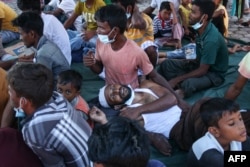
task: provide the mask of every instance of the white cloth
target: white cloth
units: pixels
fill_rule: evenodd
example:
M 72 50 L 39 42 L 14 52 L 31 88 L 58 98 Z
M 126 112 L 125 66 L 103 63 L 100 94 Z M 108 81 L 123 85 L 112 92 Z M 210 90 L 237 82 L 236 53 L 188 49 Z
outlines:
M 62 9 L 67 16 L 70 17 L 74 11 L 76 4 L 74 0 L 62 0 L 60 4 L 60 2 L 61 1 L 57 0 L 57 8 L 58 8 Z M 75 21 L 74 24 L 74 25 L 79 33 L 80 32 L 82 31 L 82 16 L 78 16 Z
M 239 64 L 239 66 L 238 70 L 240 74 L 246 78 L 250 79 L 250 65 L 249 67 L 250 61 L 250 52 L 248 52 L 247 55 L 244 56 L 244 57 Z
M 192 146 L 193 151 L 198 160 L 200 159 L 204 152 L 210 149 L 215 149 L 222 153 L 224 156 L 224 150 L 219 143 L 215 138 L 210 132 L 207 132 L 204 136 L 197 140 Z M 230 144 L 230 151 L 241 151 L 242 149 L 242 144 L 241 142 L 233 141 Z
M 44 24 L 44 30 L 43 32 L 45 37 L 57 45 L 60 49 L 66 58 L 69 64 L 71 64 L 72 57 L 71 56 L 71 49 L 70 44 L 69 37 L 65 29 L 58 19 L 55 16 L 47 14 L 42 13 L 41 16 L 43 20 Z
M 164 111 L 160 112 L 144 114 L 142 114 L 143 120 L 144 118 L 144 128 L 148 131 L 162 134 L 168 138 L 171 130 L 175 124 L 179 121 L 182 111 L 177 105 L 174 105 L 174 106 Z M 141 92 L 148 93 L 158 98 L 158 96 L 153 92 L 149 89 L 143 88 L 138 88 L 133 91 L 137 92 Z M 137 107 L 141 105 L 142 104 L 135 104 L 128 106 L 130 107 Z

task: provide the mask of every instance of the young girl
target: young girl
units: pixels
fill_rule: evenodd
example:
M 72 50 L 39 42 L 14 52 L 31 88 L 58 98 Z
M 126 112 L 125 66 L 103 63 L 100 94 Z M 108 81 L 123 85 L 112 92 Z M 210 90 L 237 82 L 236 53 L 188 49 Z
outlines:
M 175 10 L 173 4 L 170 2 L 165 1 L 161 3 L 160 10 L 158 16 L 155 16 L 154 21 L 153 19 L 154 37 L 156 38 L 160 37 L 164 37 L 165 38 L 160 38 L 160 40 L 156 39 L 156 43 L 158 43 L 161 47 L 161 45 L 166 46 L 174 46 L 177 48 L 181 48 L 181 40 L 184 34 L 183 29 L 180 24 L 179 24 L 177 19 Z M 160 42 L 160 43 L 157 42 L 161 41 Z

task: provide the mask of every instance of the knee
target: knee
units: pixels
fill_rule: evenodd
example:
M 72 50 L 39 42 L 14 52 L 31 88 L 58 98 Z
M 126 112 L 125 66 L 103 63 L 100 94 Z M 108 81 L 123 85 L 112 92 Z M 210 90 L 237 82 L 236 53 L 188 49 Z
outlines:
M 196 93 L 196 88 L 193 83 L 191 79 L 188 79 L 184 81 L 181 83 L 181 89 L 182 89 L 184 93 L 184 97 L 187 98 L 185 97 L 190 97 L 195 91 Z

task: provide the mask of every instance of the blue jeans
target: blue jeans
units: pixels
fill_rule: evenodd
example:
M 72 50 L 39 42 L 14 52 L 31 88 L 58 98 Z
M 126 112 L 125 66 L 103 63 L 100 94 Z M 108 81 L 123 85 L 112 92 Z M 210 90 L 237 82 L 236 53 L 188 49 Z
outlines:
M 85 55 L 90 51 L 91 51 L 95 52 L 95 48 L 96 44 L 97 36 L 95 36 L 88 41 L 84 41 L 80 35 L 81 34 L 75 31 L 67 30 L 68 36 L 69 34 L 71 48 L 72 62 L 82 62 L 83 56 L 84 55 Z
M 10 31 L 6 30 L 1 30 L 0 34 L 2 38 L 2 43 L 5 43 L 3 44 L 11 42 L 15 40 L 20 39 L 20 34 L 17 32 Z
M 147 167 L 166 167 L 162 162 L 157 160 L 152 159 L 150 160 L 149 161 L 147 165 Z

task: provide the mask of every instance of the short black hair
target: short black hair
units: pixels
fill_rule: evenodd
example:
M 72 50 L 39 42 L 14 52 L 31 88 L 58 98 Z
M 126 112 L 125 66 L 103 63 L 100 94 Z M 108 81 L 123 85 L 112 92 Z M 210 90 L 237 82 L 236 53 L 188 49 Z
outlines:
M 40 0 L 17 0 L 17 5 L 20 10 L 25 11 L 30 11 L 37 12 L 39 15 L 41 12 L 41 7 Z
M 12 24 L 15 26 L 22 28 L 23 31 L 27 33 L 31 31 L 35 31 L 39 36 L 42 36 L 43 34 L 43 30 L 44 24 L 42 19 L 40 15 L 36 13 L 29 11 L 28 12 L 24 12 L 22 13 L 12 21 Z
M 111 5 L 104 6 L 97 10 L 95 14 L 95 20 L 101 22 L 107 22 L 109 25 L 112 30 L 115 27 L 119 27 L 121 35 L 126 30 L 127 22 L 126 14 L 124 10 L 120 7 L 117 5 L 109 4 Z
M 238 104 L 231 100 L 223 98 L 218 98 L 218 97 L 216 98 L 212 98 L 203 103 L 200 108 L 200 112 L 201 118 L 206 126 L 207 128 L 213 126 L 214 126 L 218 127 L 218 123 L 225 113 L 234 113 L 238 111 L 239 111 L 240 107 Z
M 194 0 L 192 3 L 192 5 L 195 5 L 199 7 L 202 14 L 207 14 L 208 16 L 207 20 L 213 19 L 212 18 L 215 8 L 215 3 L 211 0 Z
M 168 11 L 171 11 L 170 2 L 166 1 L 163 1 L 160 6 L 160 10 L 158 11 L 161 11 L 165 9 Z
M 143 167 L 147 166 L 148 161 L 150 157 L 149 140 L 143 127 L 139 125 L 136 121 L 123 117 L 115 117 L 106 124 L 94 127 L 92 134 L 88 141 L 88 147 L 89 149 L 88 154 L 91 161 L 98 163 L 102 163 L 106 167 Z
M 61 72 L 58 76 L 57 83 L 60 84 L 65 85 L 69 83 L 71 83 L 76 90 L 80 91 L 81 89 L 82 83 L 82 79 L 83 79 L 80 73 L 74 70 L 68 70 Z
M 134 6 L 137 2 L 137 0 L 111 0 L 112 3 L 119 3 L 126 9 L 130 4 L 133 8 Z
M 48 69 L 48 68 L 41 64 L 31 63 L 20 63 L 13 66 L 12 67 L 8 72 L 7 76 L 8 82 L 11 87 L 16 93 L 18 97 L 24 97 L 32 102 L 33 105 L 38 108 L 39 107 L 46 103 L 51 97 L 53 92 L 53 76 L 52 71 Z

